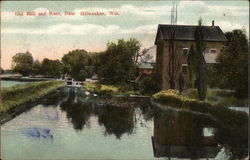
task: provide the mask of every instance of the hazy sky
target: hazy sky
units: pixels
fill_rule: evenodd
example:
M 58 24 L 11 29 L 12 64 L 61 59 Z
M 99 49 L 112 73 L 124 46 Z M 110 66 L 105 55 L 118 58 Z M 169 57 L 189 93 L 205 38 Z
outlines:
M 4 69 L 10 68 L 11 64 L 11 57 L 18 52 L 23 52 L 30 51 L 35 59 L 41 60 L 46 57 L 52 59 L 59 59 L 70 50 L 79 49 L 84 49 L 91 52 L 105 50 L 108 41 L 115 41 L 121 38 L 127 39 L 131 37 L 137 38 L 142 43 L 142 48 L 146 48 L 153 45 L 158 24 L 170 24 L 170 11 L 172 7 L 173 1 L 106 1 L 76 1 L 72 2 L 54 1 L 25 1 L 17 2 L 7 1 L 1 3 L 1 64 Z M 245 29 L 249 33 L 249 1 L 211 1 L 207 0 L 205 1 L 176 1 L 178 8 L 178 20 L 177 24 L 187 24 L 196 25 L 199 18 L 201 17 L 205 25 L 211 25 L 212 20 L 215 20 L 215 25 L 218 25 L 224 31 L 230 31 L 234 29 Z M 61 12 L 62 16 L 26 16 L 26 11 L 45 12 Z M 81 16 L 80 13 L 84 11 L 95 12 L 97 11 L 107 13 L 106 16 Z M 65 11 L 75 12 L 76 16 L 69 16 L 63 15 Z M 108 13 L 110 11 L 116 11 L 120 14 L 112 17 Z M 15 12 L 23 12 L 25 16 L 15 16 Z

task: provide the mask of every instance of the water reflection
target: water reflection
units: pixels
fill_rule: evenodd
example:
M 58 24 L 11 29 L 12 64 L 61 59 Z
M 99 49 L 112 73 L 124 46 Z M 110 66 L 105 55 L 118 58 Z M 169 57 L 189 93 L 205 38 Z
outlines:
M 95 101 L 88 100 L 84 99 L 84 100 L 77 94 L 78 92 L 73 89 L 69 89 L 68 97 L 66 101 L 65 101 L 60 104 L 61 109 L 66 112 L 66 115 L 68 119 L 73 125 L 74 129 L 79 130 L 81 130 L 85 127 L 83 126 L 90 127 L 90 125 L 89 118 L 93 115 L 97 116 L 98 118 L 99 125 L 105 127 L 105 131 L 104 133 L 105 135 L 109 135 L 114 134 L 119 140 L 124 133 L 130 134 L 132 133 L 135 126 L 134 113 L 134 107 L 127 104 L 122 105 L 122 107 L 119 105 L 101 105 L 97 102 L 99 101 L 103 101 L 102 102 L 104 101 L 102 100 L 95 99 Z
M 133 131 L 135 125 L 134 116 L 134 108 L 132 107 L 125 107 L 109 106 L 105 106 L 101 108 L 99 108 L 98 113 L 98 118 L 99 124 L 104 126 L 105 128 L 105 134 L 114 134 L 119 140 L 121 137 L 124 133 L 131 134 Z
M 210 116 L 186 111 L 178 111 L 167 109 L 155 108 L 154 121 L 154 136 L 152 137 L 152 141 L 154 152 L 155 157 L 166 157 L 189 158 L 213 158 L 216 156 L 220 149 L 217 144 L 216 133 L 217 123 Z M 207 133 L 208 127 L 211 132 Z
M 89 121 L 88 121 L 92 112 L 92 108 L 90 104 L 84 103 L 79 102 L 77 99 L 76 93 L 74 89 L 69 89 L 69 92 L 67 100 L 61 103 L 60 106 L 62 110 L 66 112 L 66 115 L 69 120 L 73 125 L 74 129 L 78 130 L 82 130 L 85 125 L 89 126 Z

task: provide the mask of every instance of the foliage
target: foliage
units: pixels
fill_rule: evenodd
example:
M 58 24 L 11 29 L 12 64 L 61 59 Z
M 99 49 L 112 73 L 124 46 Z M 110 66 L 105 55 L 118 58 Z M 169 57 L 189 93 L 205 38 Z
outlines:
M 15 54 L 12 58 L 12 68 L 14 72 L 17 72 L 24 75 L 25 76 L 26 76 L 32 73 L 32 67 L 34 60 L 33 62 L 33 58 L 32 55 L 28 52 L 24 53 L 19 53 Z
M 83 89 L 92 93 L 94 93 L 104 95 L 119 95 L 117 94 L 124 95 L 128 95 L 132 94 L 135 95 L 139 94 L 138 92 L 134 91 L 134 86 L 127 84 L 119 86 L 107 85 L 99 83 L 84 83 L 83 88 Z
M 141 93 L 146 94 L 150 94 L 150 95 L 155 93 L 161 90 L 161 87 L 159 81 L 158 82 L 159 77 L 155 71 L 152 75 L 145 76 L 142 78 L 143 79 L 139 81 L 139 89 Z
M 231 32 L 226 32 L 225 35 L 229 41 L 225 43 L 225 46 L 219 54 L 216 60 L 217 60 L 218 63 L 215 68 L 216 76 L 218 76 L 219 82 L 218 80 L 219 87 L 223 88 L 227 88 L 235 90 L 237 94 L 237 96 L 247 96 L 248 86 L 248 42 L 246 34 L 241 30 L 234 30 Z
M 199 24 L 195 32 L 195 50 L 192 44 L 190 50 L 188 57 L 188 61 L 189 77 L 191 81 L 191 86 L 192 86 L 194 78 L 195 78 L 195 86 L 197 89 L 199 94 L 199 98 L 200 100 L 204 100 L 206 96 L 207 89 L 206 74 L 206 64 L 205 59 L 203 55 L 203 53 L 205 49 L 204 35 L 203 31 L 202 22 L 200 18 L 199 23 Z
M 62 73 L 63 69 L 63 64 L 58 60 L 52 60 L 45 58 L 46 59 L 42 59 L 44 60 L 42 61 L 40 69 L 42 74 L 47 77 L 60 77 Z M 39 64 L 37 64 L 37 67 L 39 67 Z
M 213 105 L 223 106 L 227 107 L 232 106 L 247 106 L 247 99 L 241 99 L 237 98 L 234 96 L 234 92 L 229 90 L 211 89 L 209 89 L 207 93 L 207 95 L 205 101 Z M 190 88 L 192 89 L 188 89 L 186 93 L 184 94 L 188 97 L 194 99 L 198 99 L 198 93 L 196 89 Z
M 18 107 L 18 105 L 20 105 L 31 100 L 33 100 L 41 97 L 47 94 L 53 90 L 63 85 L 63 83 L 58 81 L 45 81 L 43 82 L 33 82 L 20 85 L 18 85 L 11 87 L 2 88 L 1 91 L 1 97 L 2 105 L 1 103 L 0 113 L 9 111 L 10 109 L 14 107 Z
M 98 75 L 102 78 L 102 82 L 106 83 L 115 84 L 121 84 L 128 83 L 129 80 L 134 79 L 134 73 L 135 65 L 133 60 L 136 54 L 140 48 L 139 42 L 135 39 L 131 38 L 128 42 L 123 39 L 119 39 L 117 43 L 109 42 L 107 45 L 107 49 L 104 53 L 100 55 L 100 64 L 98 70 Z
M 32 69 L 32 73 L 33 75 L 37 75 L 41 74 L 41 64 L 37 59 L 33 64 Z
M 73 78 L 77 80 L 85 80 L 86 78 L 91 76 L 93 72 L 93 68 L 91 62 L 91 60 L 89 54 L 84 50 L 72 50 L 74 51 L 70 51 L 67 55 L 66 53 L 62 58 L 62 62 L 64 65 L 64 72 Z
M 106 85 L 98 83 L 84 83 L 83 88 L 85 90 L 93 93 L 102 94 L 114 94 L 118 93 L 118 88 L 114 86 L 110 85 Z
M 4 72 L 4 70 L 1 66 L 0 68 L 0 73 L 3 74 Z

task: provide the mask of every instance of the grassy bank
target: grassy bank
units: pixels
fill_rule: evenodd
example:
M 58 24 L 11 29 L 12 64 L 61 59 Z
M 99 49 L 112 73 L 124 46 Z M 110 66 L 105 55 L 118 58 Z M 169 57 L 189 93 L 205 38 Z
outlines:
M 238 140 L 233 143 L 239 144 L 243 144 L 247 142 L 248 124 L 248 114 L 244 112 L 229 109 L 226 107 L 217 105 L 213 105 L 207 102 L 196 100 L 198 99 L 193 99 L 176 92 L 177 91 L 171 90 L 164 90 L 162 91 L 157 93 L 152 96 L 153 100 L 162 104 L 166 106 L 181 109 L 199 112 L 207 114 L 209 114 L 215 118 L 221 125 L 221 126 L 225 132 L 221 135 L 222 137 L 226 137 L 225 134 L 230 137 L 240 137 L 238 138 L 240 139 L 236 138 L 233 139 Z
M 31 100 L 39 98 L 47 94 L 57 88 L 63 86 L 63 83 L 59 81 L 45 81 L 43 82 L 37 82 L 24 84 L 11 87 L 2 88 L 1 91 L 1 104 L 0 113 L 4 113 L 8 111 L 12 108 L 22 104 Z
M 200 112 L 204 113 L 208 113 L 221 120 L 223 119 L 223 122 L 233 123 L 233 122 L 246 120 L 247 121 L 248 116 L 246 112 L 237 111 L 229 109 L 226 107 L 218 105 L 214 105 L 209 103 L 205 101 L 201 101 L 193 98 L 190 98 L 177 92 L 173 90 L 164 90 L 162 91 L 157 93 L 152 96 L 153 100 L 154 100 L 161 103 L 171 107 Z
M 234 92 L 229 90 L 213 89 L 208 89 L 207 94 L 205 101 L 213 105 L 223 106 L 227 107 L 228 106 L 247 106 L 247 99 L 240 98 L 236 98 Z M 198 94 L 197 89 L 190 89 L 184 94 L 188 97 L 192 99 L 198 99 Z
M 84 83 L 83 88 L 85 90 L 89 92 L 103 95 L 116 95 L 120 94 L 124 95 L 135 94 L 140 94 L 137 92 L 133 91 L 132 87 L 128 86 L 120 86 L 108 85 L 97 83 Z

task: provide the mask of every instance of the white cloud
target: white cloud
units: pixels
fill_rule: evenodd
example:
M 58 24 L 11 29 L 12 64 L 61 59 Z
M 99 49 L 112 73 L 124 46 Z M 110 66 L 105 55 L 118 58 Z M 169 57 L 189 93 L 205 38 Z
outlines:
M 245 6 L 219 6 L 213 5 L 210 5 L 206 6 L 206 13 L 205 11 L 204 15 L 220 15 L 224 14 L 226 16 L 240 16 L 249 15 L 249 8 Z
M 45 12 L 48 13 L 50 11 L 46 8 L 37 8 L 32 11 L 35 11 L 37 13 L 41 12 Z
M 178 8 L 181 9 L 194 8 L 194 7 L 199 8 L 205 6 L 205 3 L 201 1 L 197 1 L 199 0 L 195 1 L 180 1 L 178 5 Z
M 142 26 L 139 26 L 134 29 L 126 30 L 121 31 L 121 33 L 126 34 L 155 34 L 157 30 L 157 25 L 146 25 Z
M 246 26 L 240 24 L 229 22 L 231 21 L 218 21 L 217 20 L 216 25 L 220 26 L 220 27 L 224 32 L 229 31 L 231 31 L 235 29 L 246 29 L 247 33 L 249 33 L 249 28 Z
M 74 25 L 66 23 L 62 23 L 62 24 L 53 25 L 43 29 L 35 28 L 2 28 L 2 33 L 5 34 L 34 34 L 61 35 L 106 35 L 111 34 L 109 35 L 116 34 L 155 34 L 157 27 L 157 25 L 153 25 L 139 26 L 135 28 L 129 29 L 125 29 L 121 28 L 117 25 L 109 25 L 105 26 L 93 24 L 88 24 Z

